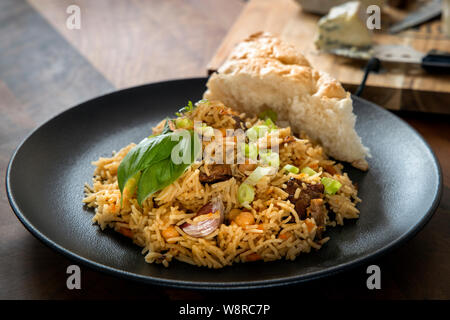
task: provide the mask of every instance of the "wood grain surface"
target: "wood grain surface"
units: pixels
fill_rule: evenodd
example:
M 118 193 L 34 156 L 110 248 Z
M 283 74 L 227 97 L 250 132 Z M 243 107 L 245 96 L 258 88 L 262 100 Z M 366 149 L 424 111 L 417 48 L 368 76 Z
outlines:
M 314 38 L 317 32 L 317 24 L 320 16 L 304 12 L 294 0 L 251 0 L 228 33 L 210 62 L 208 67 L 210 71 L 217 70 L 237 43 L 255 32 L 266 31 L 278 36 L 294 45 L 303 53 L 313 66 L 330 74 L 343 83 L 345 87 L 353 92 L 362 80 L 365 62 L 318 52 L 314 44 Z M 444 113 L 450 114 L 450 75 L 436 74 L 429 74 L 422 70 L 420 66 L 390 63 L 383 65 L 379 73 L 371 73 L 366 84 L 367 90 L 363 93 L 363 97 L 387 108 L 395 110 L 408 110 Z M 441 32 L 440 20 L 432 21 L 418 28 L 391 35 L 386 32 L 390 24 L 400 20 L 405 16 L 406 11 L 390 7 L 386 7 L 381 18 L 381 30 L 374 30 L 374 42 L 380 44 L 398 44 L 410 46 L 421 52 L 427 52 L 433 49 L 444 51 L 450 51 L 450 39 Z M 409 1 L 412 10 L 414 1 Z
M 246 2 L 238 0 L 219 1 L 199 0 L 154 0 L 150 1 L 126 0 L 67 1 L 63 0 L 1 0 L 0 5 L 0 179 L 4 181 L 7 164 L 14 150 L 32 129 L 61 111 L 90 98 L 121 88 L 164 79 L 206 75 L 207 65 L 231 26 L 245 8 Z M 21 225 L 9 206 L 4 185 L 0 187 L 0 299 L 99 299 L 212 300 L 233 298 L 242 301 L 251 299 L 262 301 L 288 295 L 300 300 L 310 297 L 337 299 L 450 299 L 450 139 L 449 116 L 398 112 L 398 114 L 422 134 L 435 152 L 442 166 L 445 186 L 440 206 L 431 220 L 419 234 L 400 248 L 372 262 L 380 266 L 382 271 L 382 289 L 371 291 L 366 288 L 366 266 L 310 283 L 282 288 L 244 292 L 208 292 L 165 288 L 131 282 L 82 267 L 82 290 L 68 290 L 66 286 L 66 268 L 73 262 L 40 243 Z M 74 3 L 80 6 L 82 17 L 82 30 L 69 30 L 65 28 L 66 7 Z

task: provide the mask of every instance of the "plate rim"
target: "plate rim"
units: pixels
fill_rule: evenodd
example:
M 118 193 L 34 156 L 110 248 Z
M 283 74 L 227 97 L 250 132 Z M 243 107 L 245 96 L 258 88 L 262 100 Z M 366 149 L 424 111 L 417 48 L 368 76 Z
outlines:
M 82 106 L 87 103 L 91 103 L 96 100 L 100 100 L 107 96 L 118 95 L 126 91 L 141 89 L 149 86 L 180 82 L 206 81 L 209 77 L 195 77 L 193 78 L 180 78 L 148 83 L 109 92 L 82 102 L 58 113 L 47 120 L 39 124 L 26 135 L 14 150 L 8 163 L 5 178 L 6 192 L 9 203 L 15 215 L 25 228 L 36 238 L 47 246 L 68 258 L 92 269 L 122 278 L 154 285 L 177 288 L 203 290 L 240 290 L 266 288 L 283 286 L 306 282 L 327 277 L 356 268 L 365 262 L 372 261 L 389 252 L 399 247 L 412 238 L 428 223 L 436 211 L 441 199 L 443 190 L 443 179 L 441 166 L 438 159 L 429 144 L 418 131 L 397 115 L 365 99 L 352 95 L 352 99 L 362 101 L 383 112 L 388 113 L 408 127 L 423 143 L 432 157 L 437 168 L 438 182 L 436 194 L 430 207 L 420 220 L 401 236 L 384 246 L 371 253 L 360 256 L 352 261 L 339 264 L 323 270 L 311 272 L 300 276 L 279 277 L 275 279 L 252 281 L 220 282 L 200 282 L 185 280 L 162 279 L 157 277 L 141 275 L 116 268 L 91 260 L 74 253 L 49 238 L 37 229 L 26 217 L 25 213 L 20 210 L 12 194 L 11 177 L 11 167 L 20 149 L 33 135 L 43 127 L 57 118 Z

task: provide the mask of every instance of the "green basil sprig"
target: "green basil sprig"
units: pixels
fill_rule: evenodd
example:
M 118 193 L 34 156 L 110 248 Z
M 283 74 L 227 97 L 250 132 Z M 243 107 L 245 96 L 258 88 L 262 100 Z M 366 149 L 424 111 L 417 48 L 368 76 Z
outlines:
M 168 120 L 162 133 L 156 136 L 151 136 L 145 139 L 129 151 L 120 164 L 118 170 L 118 183 L 123 199 L 124 189 L 131 177 L 138 182 L 130 184 L 133 188 L 137 188 L 137 198 L 140 205 L 147 197 L 169 185 L 182 175 L 185 170 L 195 161 L 201 150 L 201 143 L 197 135 L 193 130 L 189 130 L 189 139 L 182 138 L 181 142 L 177 132 L 172 132 L 168 127 Z M 172 161 L 172 151 L 179 143 L 178 150 L 179 156 L 185 160 L 181 163 L 177 164 Z M 186 159 L 185 155 L 191 156 Z M 130 192 L 134 193 L 135 189 Z

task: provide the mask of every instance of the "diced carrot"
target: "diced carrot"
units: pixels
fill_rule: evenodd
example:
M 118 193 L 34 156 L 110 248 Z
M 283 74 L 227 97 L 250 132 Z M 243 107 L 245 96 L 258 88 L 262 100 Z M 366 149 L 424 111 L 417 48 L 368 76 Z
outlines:
M 316 225 L 315 224 L 312 220 L 308 219 L 306 221 L 305 219 L 306 226 L 307 224 L 308 232 L 311 232 Z
M 295 177 L 295 178 L 300 180 L 307 176 L 308 175 L 304 173 L 300 173 L 293 176 Z
M 318 163 L 315 163 L 307 165 L 312 169 L 314 169 L 318 168 Z
M 250 254 L 245 257 L 246 261 L 250 261 L 249 262 L 261 260 L 262 258 L 259 254 L 255 253 L 252 253 Z
M 232 110 L 230 109 L 232 108 L 223 108 L 218 112 L 221 114 L 227 115 L 229 114 L 233 114 Z
M 293 136 L 287 136 L 283 138 L 283 142 L 286 143 L 288 143 L 296 141 L 295 137 Z
M 262 230 L 264 230 L 264 225 L 263 224 L 259 224 L 257 228 L 257 229 Z
M 161 232 L 163 236 L 166 240 L 172 238 L 179 236 L 179 234 L 178 232 L 174 226 L 170 226 Z
M 120 227 L 118 231 L 118 232 L 127 237 L 132 238 L 133 236 L 133 231 L 132 233 L 131 229 L 124 227 Z
M 286 232 L 281 234 L 277 237 L 283 240 L 287 240 L 288 239 L 292 236 L 291 232 Z

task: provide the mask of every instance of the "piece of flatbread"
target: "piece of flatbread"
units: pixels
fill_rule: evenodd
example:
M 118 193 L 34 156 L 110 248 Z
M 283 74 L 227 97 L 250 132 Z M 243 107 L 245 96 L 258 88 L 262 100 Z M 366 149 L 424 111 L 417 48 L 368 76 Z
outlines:
M 316 141 L 322 144 L 327 154 L 338 160 L 349 162 L 354 166 L 362 170 L 368 170 L 368 164 L 365 158 L 370 155 L 369 149 L 365 147 L 355 130 L 356 117 L 353 112 L 353 107 L 350 93 L 345 91 L 339 82 L 327 74 L 313 68 L 302 54 L 293 46 L 267 33 L 256 33 L 236 46 L 224 64 L 208 79 L 207 90 L 204 94 L 205 99 L 218 100 L 230 107 L 250 115 L 259 113 L 270 108 L 278 113 L 278 120 L 288 121 L 293 130 L 298 133 L 303 131 Z

